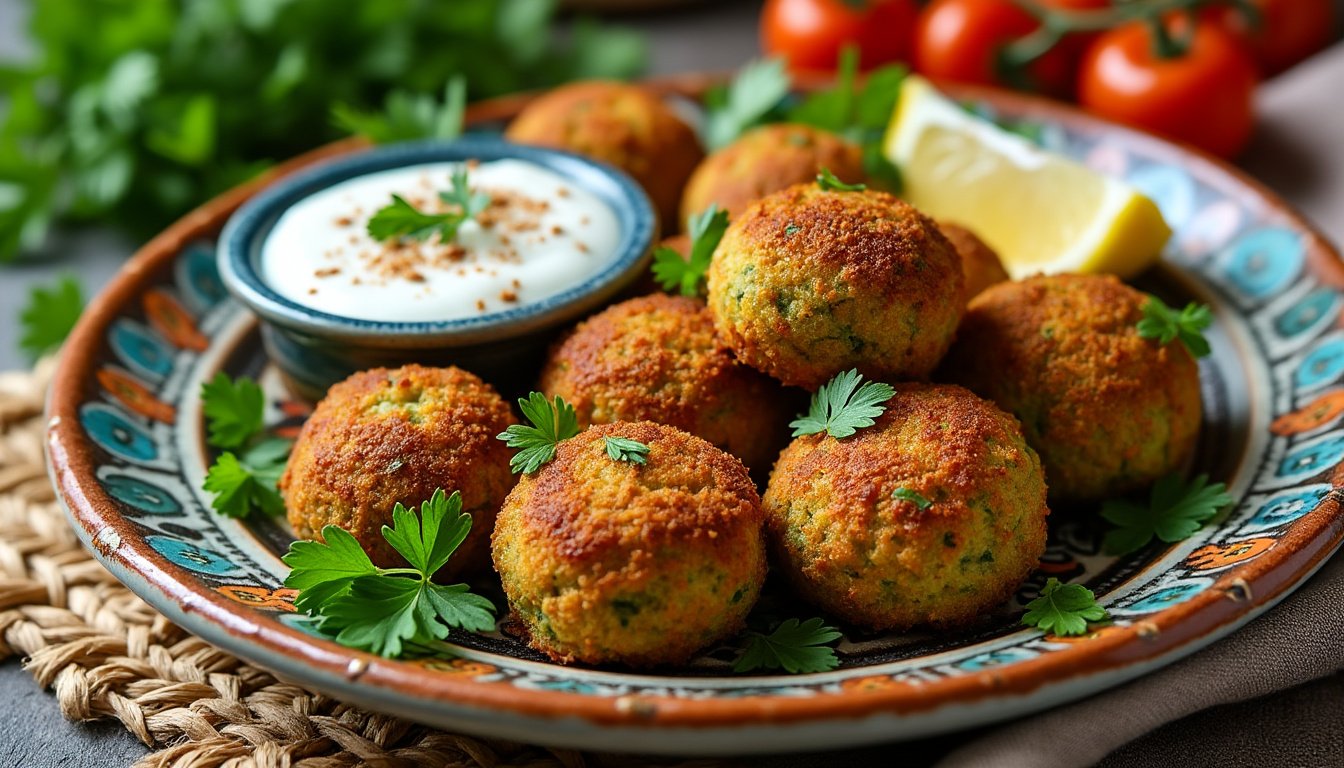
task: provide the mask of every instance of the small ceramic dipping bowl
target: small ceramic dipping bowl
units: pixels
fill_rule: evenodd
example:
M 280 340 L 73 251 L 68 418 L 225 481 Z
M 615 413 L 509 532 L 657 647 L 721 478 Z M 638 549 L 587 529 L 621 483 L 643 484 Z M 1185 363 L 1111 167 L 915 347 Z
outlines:
M 361 369 L 409 363 L 459 366 L 497 384 L 506 392 L 527 389 L 549 342 L 560 328 L 596 310 L 639 277 L 647 267 L 657 233 L 656 217 L 644 192 L 632 179 L 614 168 L 570 153 L 513 144 L 494 137 L 465 137 L 454 141 L 415 143 L 377 148 L 339 158 L 280 180 L 247 202 L 230 218 L 219 240 L 218 263 L 226 288 L 262 319 L 261 336 L 268 354 L 297 396 L 318 400 L 332 384 Z M 284 214 L 300 202 L 331 187 L 367 175 L 431 164 L 478 161 L 483 165 L 496 160 L 521 160 L 543 168 L 609 206 L 616 223 L 615 248 L 593 255 L 594 262 L 580 281 L 536 300 L 494 305 L 468 316 L 437 320 L 373 320 L 343 315 L 329 306 L 321 311 L 285 295 L 267 282 L 262 256 L 269 238 Z M 525 262 L 519 268 L 525 280 L 529 270 Z

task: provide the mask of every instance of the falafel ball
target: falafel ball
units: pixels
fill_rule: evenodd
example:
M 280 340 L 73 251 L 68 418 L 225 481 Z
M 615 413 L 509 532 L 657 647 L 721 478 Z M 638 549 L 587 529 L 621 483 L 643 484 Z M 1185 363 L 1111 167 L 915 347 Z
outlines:
M 972 300 L 957 341 L 945 364 L 945 378 L 963 384 L 1020 418 L 1028 441 L 1042 456 L 1054 501 L 1068 502 L 1094 500 L 1140 488 L 1181 467 L 1194 450 L 1203 413 L 1197 364 L 1181 343 L 1162 344 L 1140 336 L 1137 328 L 1147 296 L 1109 275 L 1054 275 L 995 285 Z
M 734 218 L 756 200 L 794 184 L 812 181 L 822 168 L 829 168 L 842 182 L 853 183 L 865 181 L 866 175 L 859 146 L 829 131 L 801 124 L 770 124 L 747 132 L 728 145 L 709 155 L 696 167 L 681 197 L 681 215 L 683 221 L 715 204 Z
M 318 539 L 324 525 L 336 525 L 352 533 L 377 566 L 403 566 L 403 559 L 381 535 L 382 525 L 391 525 L 394 503 L 417 507 L 438 489 L 461 492 L 464 512 L 471 513 L 474 523 L 469 535 L 440 575 L 450 577 L 486 565 L 489 536 L 497 511 L 515 481 L 510 469 L 510 450 L 494 437 L 515 421 L 508 406 L 493 388 L 471 373 L 455 368 L 434 368 L 410 365 L 395 369 L 379 368 L 360 372 L 331 387 L 302 428 L 279 486 L 288 510 L 288 520 L 299 538 Z
M 659 97 L 637 86 L 613 81 L 586 81 L 560 86 L 533 100 L 507 127 L 504 136 L 513 142 L 551 147 L 579 153 L 609 163 L 629 173 L 648 193 L 665 231 L 675 231 L 679 224 L 676 215 L 682 189 L 704 153 L 693 130 Z
M 958 255 L 935 222 L 890 194 L 877 191 L 829 191 L 811 183 L 797 185 L 759 200 L 732 222 L 715 252 L 708 274 L 709 303 L 721 335 L 742 361 L 788 384 L 814 389 L 840 371 L 853 368 L 876 380 L 922 379 L 932 371 L 950 345 L 964 309 L 964 279 Z
M 684 662 L 697 651 L 739 632 L 761 588 L 767 566 L 759 495 L 741 462 L 704 441 L 666 424 L 623 422 L 597 426 L 559 444 L 553 460 L 519 481 L 500 511 L 491 549 L 513 616 L 527 628 L 532 646 L 558 661 L 643 667 Z M 644 464 L 613 459 L 604 443 L 606 437 L 625 437 L 649 446 Z
M 703 302 L 687 297 L 656 294 L 618 303 L 584 321 L 553 347 L 538 386 L 549 397 L 560 396 L 575 407 L 581 428 L 596 423 L 647 420 L 676 427 L 702 438 L 734 455 L 754 470 L 767 470 L 786 440 L 790 409 L 779 384 L 737 361 L 715 333 L 713 319 Z
M 953 222 L 939 221 L 939 227 L 952 245 L 960 258 L 965 279 L 965 292 L 967 302 L 992 285 L 1010 280 L 1009 276 L 996 252 L 992 249 L 970 230 Z
M 769 538 L 777 567 L 805 598 L 845 621 L 876 631 L 909 629 L 916 626 L 959 627 L 1006 600 L 1035 568 L 1046 546 L 1046 484 L 1038 456 L 1025 442 L 1016 419 L 959 386 L 902 384 L 874 425 L 840 440 L 822 433 L 797 438 L 780 456 L 763 499 Z

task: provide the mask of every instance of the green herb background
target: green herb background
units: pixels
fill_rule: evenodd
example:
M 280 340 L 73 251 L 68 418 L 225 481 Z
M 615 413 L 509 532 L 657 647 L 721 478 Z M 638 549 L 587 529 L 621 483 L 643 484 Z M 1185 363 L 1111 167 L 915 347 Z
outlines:
M 335 111 L 379 112 L 390 99 L 440 98 L 451 75 L 464 74 L 472 100 L 587 77 L 632 77 L 643 72 L 647 55 L 641 35 L 579 18 L 558 27 L 555 0 L 29 0 L 29 34 L 34 56 L 0 64 L 0 262 L 41 246 L 53 222 L 110 223 L 141 240 L 204 200 L 278 161 L 343 135 L 331 117 Z

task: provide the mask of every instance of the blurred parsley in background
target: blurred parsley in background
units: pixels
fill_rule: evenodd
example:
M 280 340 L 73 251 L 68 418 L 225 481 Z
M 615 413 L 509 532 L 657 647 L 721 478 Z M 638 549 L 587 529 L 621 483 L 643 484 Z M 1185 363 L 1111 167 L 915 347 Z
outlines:
M 94 221 L 115 225 L 138 237 L 148 236 L 194 206 L 276 162 L 355 130 L 383 140 L 443 134 L 461 97 L 447 84 L 455 73 L 465 77 L 467 97 L 474 99 L 586 77 L 631 77 L 643 71 L 645 44 L 637 34 L 578 19 L 563 36 L 554 31 L 555 0 L 32 0 L 30 34 L 36 53 L 31 62 L 0 61 L 0 262 L 39 245 L 53 221 Z

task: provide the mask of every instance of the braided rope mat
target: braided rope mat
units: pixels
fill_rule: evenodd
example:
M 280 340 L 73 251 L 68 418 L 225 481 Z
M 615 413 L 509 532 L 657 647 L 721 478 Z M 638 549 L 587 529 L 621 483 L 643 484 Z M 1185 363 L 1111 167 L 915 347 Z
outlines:
M 176 627 L 124 587 L 83 549 L 56 501 L 44 467 L 42 405 L 54 363 L 49 358 L 32 373 L 0 373 L 0 660 L 21 655 L 39 686 L 53 688 L 63 716 L 78 721 L 114 718 L 152 751 L 138 766 L 298 768 L 334 768 L 354 765 L 489 768 L 508 766 L 558 766 L 565 768 L 630 764 L 630 760 L 451 734 L 355 708 L 281 680 L 218 649 Z

